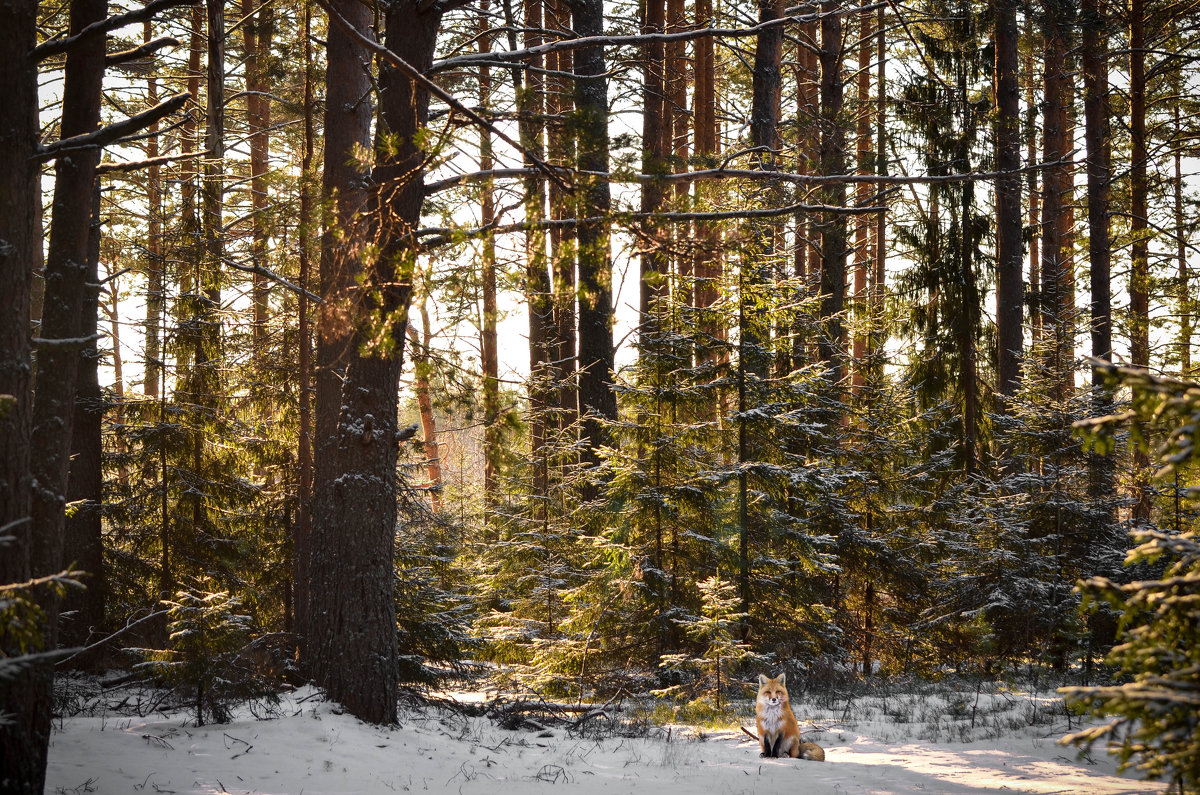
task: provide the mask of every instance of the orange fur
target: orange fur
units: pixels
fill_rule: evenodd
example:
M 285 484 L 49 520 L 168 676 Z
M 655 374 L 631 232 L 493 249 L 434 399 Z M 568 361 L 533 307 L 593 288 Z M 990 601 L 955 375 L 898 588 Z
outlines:
M 791 708 L 786 683 L 786 674 L 781 674 L 775 678 L 769 678 L 763 675 L 759 675 L 759 689 L 756 704 L 756 721 L 762 756 L 800 758 L 824 762 L 824 750 L 814 743 L 802 741 L 798 724 Z

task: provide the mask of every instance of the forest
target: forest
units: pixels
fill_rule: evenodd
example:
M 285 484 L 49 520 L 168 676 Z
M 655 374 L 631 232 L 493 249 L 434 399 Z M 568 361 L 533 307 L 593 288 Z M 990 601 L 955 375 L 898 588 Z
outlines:
M 756 0 L 6 0 L 0 25 L 0 792 L 43 793 L 58 679 L 70 672 L 124 671 L 180 695 L 197 725 L 227 721 L 235 703 L 307 682 L 366 724 L 395 725 L 401 692 L 470 676 L 564 701 L 602 703 L 623 692 L 722 703 L 764 671 L 786 671 L 793 691 L 836 692 L 899 680 L 1051 676 L 1077 711 L 1108 717 L 1075 737 L 1187 792 L 1200 792 L 1200 560 L 1193 438 L 1200 414 L 1193 350 L 1200 294 L 1200 0 Z

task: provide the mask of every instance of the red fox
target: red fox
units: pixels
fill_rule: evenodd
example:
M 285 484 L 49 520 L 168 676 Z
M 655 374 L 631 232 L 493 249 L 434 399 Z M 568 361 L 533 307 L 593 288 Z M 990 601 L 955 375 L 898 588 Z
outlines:
M 824 750 L 814 743 L 801 741 L 799 728 L 789 702 L 789 696 L 786 687 L 786 674 L 782 673 L 774 679 L 759 674 L 759 688 L 756 706 L 757 727 L 763 757 L 782 757 L 801 758 L 814 761 L 825 761 Z

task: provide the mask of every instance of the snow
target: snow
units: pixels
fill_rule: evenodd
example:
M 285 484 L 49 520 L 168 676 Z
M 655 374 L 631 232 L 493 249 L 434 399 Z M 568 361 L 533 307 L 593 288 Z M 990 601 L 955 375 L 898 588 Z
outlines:
M 383 728 L 362 724 L 306 688 L 285 696 L 278 718 L 258 720 L 244 708 L 230 724 L 195 727 L 185 713 L 131 718 L 101 711 L 57 721 L 49 756 L 46 793 L 150 793 L 334 795 L 357 793 L 423 792 L 504 795 L 523 793 L 651 793 L 657 795 L 768 793 L 823 795 L 862 793 L 1016 793 L 1108 795 L 1165 792 L 1165 785 L 1115 775 L 1115 761 L 1098 752 L 1092 761 L 1076 761 L 1074 750 L 1055 745 L 1059 727 L 1033 726 L 997 737 L 936 741 L 913 735 L 930 734 L 930 724 L 896 721 L 881 710 L 866 708 L 862 721 L 821 721 L 822 730 L 805 736 L 825 746 L 828 762 L 759 758 L 757 744 L 738 729 L 706 730 L 680 726 L 654 727 L 648 737 L 585 739 L 563 730 L 507 731 L 489 719 L 429 708 L 402 708 L 400 727 Z

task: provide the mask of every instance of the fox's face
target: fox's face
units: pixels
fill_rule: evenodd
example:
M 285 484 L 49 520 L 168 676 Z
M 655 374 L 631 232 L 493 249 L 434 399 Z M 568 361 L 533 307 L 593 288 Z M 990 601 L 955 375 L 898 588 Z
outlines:
M 767 705 L 774 707 L 788 702 L 789 698 L 786 686 L 786 674 L 781 674 L 775 678 L 769 678 L 764 675 L 759 675 L 759 683 L 758 702 Z

